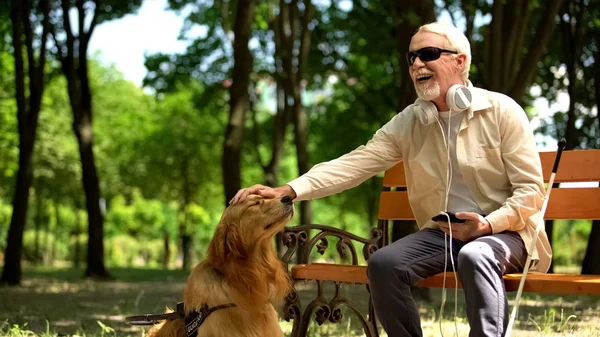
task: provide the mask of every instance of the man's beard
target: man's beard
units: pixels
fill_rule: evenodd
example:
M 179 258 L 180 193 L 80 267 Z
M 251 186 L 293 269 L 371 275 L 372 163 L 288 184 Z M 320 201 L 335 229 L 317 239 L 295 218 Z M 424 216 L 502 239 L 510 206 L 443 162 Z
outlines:
M 439 82 L 434 80 L 432 84 L 426 83 L 428 84 L 422 85 L 415 83 L 415 89 L 417 94 L 420 99 L 424 100 L 431 101 L 439 97 L 440 95 L 440 87 Z

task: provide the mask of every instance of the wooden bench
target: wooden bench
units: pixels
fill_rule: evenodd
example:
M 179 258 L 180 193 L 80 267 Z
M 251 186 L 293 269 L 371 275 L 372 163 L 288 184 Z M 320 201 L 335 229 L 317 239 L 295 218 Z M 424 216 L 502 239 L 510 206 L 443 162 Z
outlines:
M 357 265 L 356 250 L 348 241 L 353 240 L 364 244 L 363 253 L 366 260 L 377 248 L 389 243 L 388 223 L 393 220 L 415 220 L 409 204 L 403 165 L 400 163 L 384 173 L 383 190 L 379 198 L 378 228 L 374 229 L 370 239 L 357 238 L 348 233 L 344 235 L 340 230 L 328 229 L 324 226 L 301 226 L 286 229 L 286 245 L 293 248 L 287 252 L 292 253 L 300 246 L 305 245 L 307 249 L 302 260 L 306 263 L 291 266 L 291 275 L 294 280 L 315 280 L 318 285 L 317 301 L 312 301 L 302 313 L 296 292 L 289 297 L 286 307 L 288 318 L 302 321 L 294 325 L 292 336 L 305 336 L 310 316 L 314 311 L 319 324 L 326 320 L 338 323 L 342 317 L 330 317 L 335 315 L 340 316 L 340 312 L 334 313 L 344 299 L 338 294 L 340 284 L 347 283 L 368 285 L 365 265 Z M 555 179 L 555 183 L 567 183 L 592 182 L 591 186 L 587 186 L 553 188 L 545 216 L 545 220 L 571 219 L 599 220 L 600 216 L 600 150 L 574 150 L 563 152 L 559 167 Z M 550 274 L 542 274 L 528 273 L 524 287 L 525 292 L 569 294 L 591 294 L 600 295 L 600 275 Z M 328 235 L 339 237 L 338 250 L 342 254 L 349 251 L 353 254 L 351 264 L 308 263 L 310 251 L 315 245 L 320 252 L 328 245 L 324 237 Z M 555 152 L 541 152 L 540 156 L 542 164 L 545 182 L 548 182 L 556 154 Z M 368 318 L 360 318 L 367 336 L 377 336 L 374 312 L 370 304 Z M 322 283 L 331 280 L 336 286 L 336 294 L 333 300 L 328 302 L 322 299 Z M 416 285 L 422 287 L 442 287 L 444 275 L 440 273 L 421 281 Z M 507 291 L 517 291 L 522 274 L 510 274 L 503 276 Z M 448 273 L 446 280 L 446 288 L 454 288 L 456 279 L 453 273 Z M 309 238 L 304 228 L 321 230 L 315 237 Z M 355 307 L 349 306 L 355 312 Z

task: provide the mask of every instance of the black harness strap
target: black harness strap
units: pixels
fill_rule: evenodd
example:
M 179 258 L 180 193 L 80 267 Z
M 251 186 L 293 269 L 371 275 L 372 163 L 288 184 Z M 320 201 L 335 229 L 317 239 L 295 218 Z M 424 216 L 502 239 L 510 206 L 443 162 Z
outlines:
M 180 318 L 185 318 L 186 322 L 186 333 L 187 329 L 188 321 L 199 321 L 198 328 L 208 315 L 217 310 L 233 307 L 237 306 L 232 303 L 211 307 L 205 305 L 198 310 L 194 311 L 187 316 L 185 315 L 185 311 L 183 306 L 183 302 L 178 302 L 176 311 L 164 314 L 149 314 L 125 317 L 126 324 L 135 325 L 154 325 L 163 320 L 172 320 Z
M 221 305 L 209 308 L 208 305 L 204 305 L 199 309 L 192 312 L 185 316 L 185 331 L 187 337 L 196 337 L 198 329 L 209 315 L 213 312 L 217 310 L 233 307 L 236 305 L 230 302 L 229 304 Z

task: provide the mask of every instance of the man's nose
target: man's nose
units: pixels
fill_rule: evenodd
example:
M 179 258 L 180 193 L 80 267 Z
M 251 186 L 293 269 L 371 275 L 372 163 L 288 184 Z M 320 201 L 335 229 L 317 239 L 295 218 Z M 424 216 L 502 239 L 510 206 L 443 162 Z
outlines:
M 425 66 L 425 63 L 417 56 L 416 56 L 413 62 L 412 68 L 417 69 Z

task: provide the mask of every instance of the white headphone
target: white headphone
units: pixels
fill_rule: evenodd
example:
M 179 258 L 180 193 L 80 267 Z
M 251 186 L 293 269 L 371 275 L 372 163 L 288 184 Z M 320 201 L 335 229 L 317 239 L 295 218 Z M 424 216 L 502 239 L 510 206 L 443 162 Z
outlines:
M 446 103 L 451 111 L 463 111 L 467 109 L 471 106 L 472 98 L 473 98 L 472 93 L 468 87 L 464 85 L 456 84 L 449 88 L 446 95 Z M 438 118 L 438 109 L 432 101 L 417 99 L 414 104 L 414 113 L 422 124 L 427 125 L 434 123 Z

